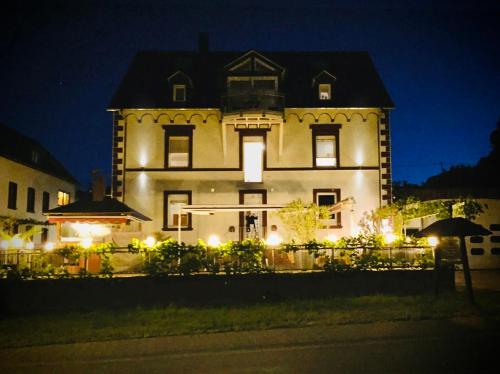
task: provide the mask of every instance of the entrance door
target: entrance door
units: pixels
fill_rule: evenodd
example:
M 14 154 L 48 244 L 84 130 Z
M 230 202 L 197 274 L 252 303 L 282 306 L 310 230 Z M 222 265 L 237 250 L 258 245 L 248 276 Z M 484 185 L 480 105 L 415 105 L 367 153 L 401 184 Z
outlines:
M 240 240 L 243 240 L 247 238 L 258 238 L 265 239 L 267 232 L 267 212 L 259 211 L 253 211 L 250 209 L 239 214 L 239 226 Z M 256 205 L 267 204 L 267 191 L 262 189 L 256 189 L 254 190 L 240 190 L 239 199 L 239 204 L 246 205 Z

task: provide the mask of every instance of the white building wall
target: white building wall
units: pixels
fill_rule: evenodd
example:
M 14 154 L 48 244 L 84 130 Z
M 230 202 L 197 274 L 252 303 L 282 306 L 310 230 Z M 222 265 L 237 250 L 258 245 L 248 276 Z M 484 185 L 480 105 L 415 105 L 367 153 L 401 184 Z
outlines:
M 69 193 L 71 203 L 75 198 L 75 185 L 69 182 L 3 157 L 0 157 L 0 216 L 21 219 L 33 219 L 39 221 L 47 221 L 47 217 L 42 214 L 43 191 L 50 193 L 50 198 L 49 209 L 57 207 L 57 195 L 59 190 Z M 17 205 L 16 209 L 8 209 L 8 198 L 9 182 L 13 182 L 17 184 Z M 27 212 L 27 190 L 29 186 L 35 189 L 35 208 L 34 213 Z M 54 225 L 48 226 L 49 230 L 48 241 L 54 241 L 56 234 Z M 34 236 L 35 245 L 40 243 L 41 234 Z

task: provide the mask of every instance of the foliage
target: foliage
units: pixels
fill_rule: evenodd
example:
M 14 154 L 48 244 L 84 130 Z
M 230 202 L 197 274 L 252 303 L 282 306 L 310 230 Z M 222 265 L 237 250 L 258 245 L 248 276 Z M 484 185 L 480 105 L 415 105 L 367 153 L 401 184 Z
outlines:
M 364 214 L 359 224 L 364 235 L 374 235 L 382 233 L 382 223 L 385 218 L 391 221 L 394 233 L 402 234 L 405 224 L 411 220 L 418 218 L 422 218 L 434 215 L 439 219 L 443 219 L 453 217 L 463 217 L 470 220 L 474 219 L 479 215 L 484 212 L 484 206 L 476 200 L 467 198 L 451 199 L 444 200 L 444 199 L 425 201 L 421 201 L 411 196 L 405 200 L 398 201 L 391 205 L 385 206 Z
M 317 205 L 313 203 L 309 204 L 304 203 L 300 198 L 291 202 L 286 206 L 278 211 L 277 214 L 285 226 L 290 240 L 299 242 L 300 243 L 306 243 L 312 241 L 316 238 L 316 234 L 317 230 L 324 228 L 324 221 L 331 217 L 327 207 Z

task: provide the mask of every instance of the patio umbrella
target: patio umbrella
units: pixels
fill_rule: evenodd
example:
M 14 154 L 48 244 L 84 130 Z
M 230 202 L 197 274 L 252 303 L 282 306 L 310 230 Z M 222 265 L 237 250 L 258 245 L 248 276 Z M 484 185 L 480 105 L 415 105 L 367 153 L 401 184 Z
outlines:
M 470 301 L 474 303 L 471 279 L 466 248 L 465 237 L 468 236 L 478 236 L 489 235 L 492 233 L 480 225 L 472 222 L 464 218 L 456 217 L 458 218 L 450 218 L 437 221 L 417 233 L 415 236 L 420 237 L 432 236 L 443 237 L 459 237 L 460 241 L 460 247 L 464 276 Z

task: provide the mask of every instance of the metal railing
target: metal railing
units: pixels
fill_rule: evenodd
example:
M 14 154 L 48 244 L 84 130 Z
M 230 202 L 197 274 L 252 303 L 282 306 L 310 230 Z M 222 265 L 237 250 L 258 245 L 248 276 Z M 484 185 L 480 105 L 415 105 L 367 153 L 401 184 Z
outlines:
M 221 109 L 224 114 L 247 112 L 277 112 L 282 114 L 284 111 L 285 99 L 283 94 L 269 90 L 235 90 L 222 96 L 221 105 Z

